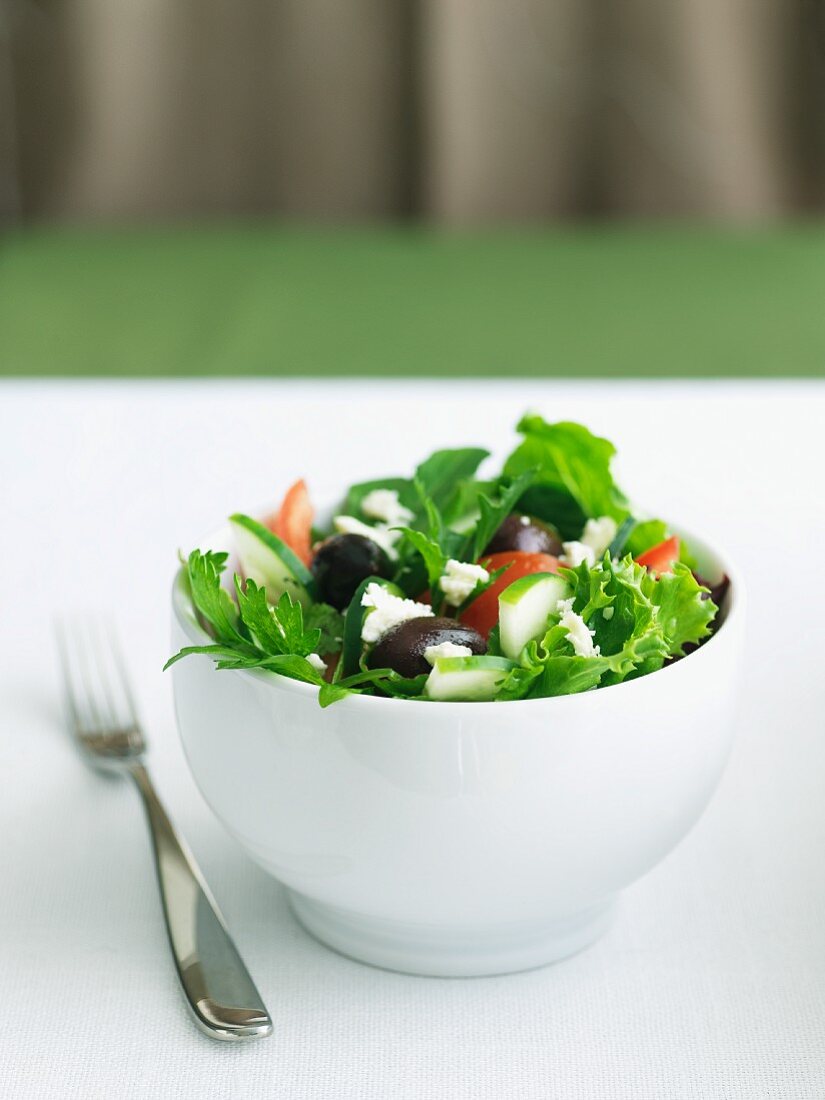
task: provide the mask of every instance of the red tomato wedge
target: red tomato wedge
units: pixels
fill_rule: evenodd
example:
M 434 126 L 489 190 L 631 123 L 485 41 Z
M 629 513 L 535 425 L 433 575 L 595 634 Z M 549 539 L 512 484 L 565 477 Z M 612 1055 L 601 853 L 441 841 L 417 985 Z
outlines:
M 301 479 L 295 482 L 287 492 L 278 512 L 267 520 L 267 526 L 308 566 L 311 559 L 311 530 L 314 513 L 305 482 Z
M 672 572 L 673 564 L 679 560 L 680 546 L 679 536 L 674 536 L 652 547 L 636 558 L 637 563 L 646 567 L 656 575 Z
M 480 562 L 488 571 L 493 572 L 505 565 L 510 565 L 494 583 L 472 602 L 460 616 L 460 621 L 472 627 L 486 638 L 498 621 L 498 595 L 513 582 L 526 575 L 545 572 L 557 572 L 559 567 L 558 558 L 548 554 L 519 551 L 504 551 L 480 558 Z

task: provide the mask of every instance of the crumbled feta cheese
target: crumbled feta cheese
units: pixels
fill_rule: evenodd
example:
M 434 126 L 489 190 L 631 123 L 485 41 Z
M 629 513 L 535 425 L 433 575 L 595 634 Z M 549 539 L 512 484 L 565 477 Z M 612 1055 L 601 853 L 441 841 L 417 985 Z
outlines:
M 390 527 L 407 524 L 413 517 L 413 513 L 399 502 L 399 496 L 397 491 L 389 489 L 376 489 L 365 495 L 361 502 L 361 511 L 368 517 L 382 521 Z
M 559 625 L 565 628 L 576 655 L 582 657 L 593 657 L 601 655 L 599 646 L 594 646 L 593 641 L 594 631 L 589 630 L 581 616 L 572 610 L 573 598 L 559 601 L 556 609 L 560 616 Z
M 434 666 L 438 658 L 463 657 L 467 657 L 472 656 L 472 651 L 470 647 L 447 641 L 439 644 L 426 647 L 423 655 L 425 659 L 429 664 Z
M 327 671 L 327 663 L 321 658 L 319 654 L 312 652 L 306 658 L 307 662 L 318 672 L 323 673 Z
M 609 606 L 604 608 L 602 613 L 605 621 L 610 621 L 613 617 L 615 610 L 613 606 Z
M 433 607 L 393 595 L 381 584 L 374 582 L 367 586 L 361 601 L 362 606 L 373 609 L 365 616 L 361 634 L 362 640 L 367 643 L 375 643 L 392 628 L 409 619 L 433 616 Z
M 381 525 L 371 526 L 366 524 L 354 517 L 346 515 L 340 515 L 333 518 L 333 526 L 338 533 L 347 534 L 356 534 L 370 539 L 380 546 L 394 560 L 397 556 L 394 544 L 400 536 L 400 532 L 390 530 L 385 526 Z
M 595 519 L 588 519 L 579 541 L 593 549 L 596 561 L 601 559 L 615 537 L 618 529 L 616 522 L 612 517 L 602 516 Z
M 445 595 L 447 604 L 457 607 L 472 594 L 479 583 L 486 583 L 489 579 L 489 573 L 483 567 L 473 563 L 466 563 L 451 559 L 446 564 L 444 573 L 440 579 L 439 585 Z
M 595 563 L 596 558 L 595 553 L 592 547 L 582 542 L 577 541 L 563 542 L 563 547 L 564 553 L 561 559 L 562 563 L 572 568 L 577 568 L 582 562 L 586 562 L 588 568 L 592 568 Z

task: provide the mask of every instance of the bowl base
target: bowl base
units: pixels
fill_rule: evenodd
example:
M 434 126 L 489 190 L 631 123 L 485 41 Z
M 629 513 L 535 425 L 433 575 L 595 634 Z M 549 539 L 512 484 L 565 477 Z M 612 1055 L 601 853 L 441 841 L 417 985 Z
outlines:
M 540 924 L 499 926 L 492 928 L 457 928 L 445 929 L 419 924 L 390 921 L 366 916 L 321 903 L 293 891 L 286 890 L 293 913 L 305 929 L 325 946 L 360 962 L 390 970 L 430 977 L 475 977 L 499 975 L 537 968 L 561 960 L 593 944 L 610 927 L 615 907 L 613 899 L 564 918 L 554 918 Z

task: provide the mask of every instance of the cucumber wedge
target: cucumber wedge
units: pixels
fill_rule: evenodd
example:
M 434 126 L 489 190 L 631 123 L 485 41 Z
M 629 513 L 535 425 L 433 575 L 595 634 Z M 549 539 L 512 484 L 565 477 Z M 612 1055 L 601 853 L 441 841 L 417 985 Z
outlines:
M 315 596 L 315 582 L 309 570 L 285 543 L 261 523 L 244 514 L 234 514 L 229 520 L 244 575 L 266 589 L 268 602 L 274 605 L 284 592 L 288 592 L 295 601 L 306 607 L 311 603 Z
M 437 660 L 426 681 L 424 694 L 433 701 L 488 701 L 494 698 L 501 684 L 516 663 L 505 658 L 492 656 L 444 657 Z
M 375 576 L 369 576 L 363 580 L 356 590 L 345 613 L 340 666 L 344 677 L 354 675 L 361 671 L 361 660 L 365 646 L 361 636 L 365 617 L 373 610 L 362 606 L 361 601 L 366 588 L 373 583 L 379 583 L 392 594 L 398 596 L 404 595 L 400 588 L 388 580 Z
M 542 636 L 546 629 L 550 615 L 555 611 L 559 600 L 566 599 L 572 594 L 570 585 L 560 576 L 550 573 L 536 573 L 518 579 L 502 591 L 499 597 L 499 622 L 501 651 L 510 659 L 517 660 L 527 643 Z

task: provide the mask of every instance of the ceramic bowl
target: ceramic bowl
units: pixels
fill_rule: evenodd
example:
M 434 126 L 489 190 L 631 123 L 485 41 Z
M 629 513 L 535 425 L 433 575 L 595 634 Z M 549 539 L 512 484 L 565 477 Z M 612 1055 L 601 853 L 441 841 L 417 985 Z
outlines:
M 688 535 L 708 579 L 727 573 L 732 582 L 719 631 L 705 645 L 681 661 L 646 677 L 578 695 L 501 703 L 431 703 L 353 695 L 321 710 L 314 687 L 259 671 L 217 671 L 209 657 L 191 656 L 173 666 L 176 711 L 185 753 L 198 786 L 216 815 L 249 856 L 284 885 L 297 918 L 318 940 L 350 957 L 383 967 L 424 975 L 465 976 L 511 972 L 552 962 L 588 946 L 607 928 L 619 893 L 665 857 L 696 822 L 717 786 L 730 748 L 744 613 L 743 583 L 730 562 L 702 541 Z M 194 617 L 178 577 L 173 592 L 174 648 L 207 641 Z M 202 549 L 225 549 L 231 537 L 226 529 L 200 544 Z

